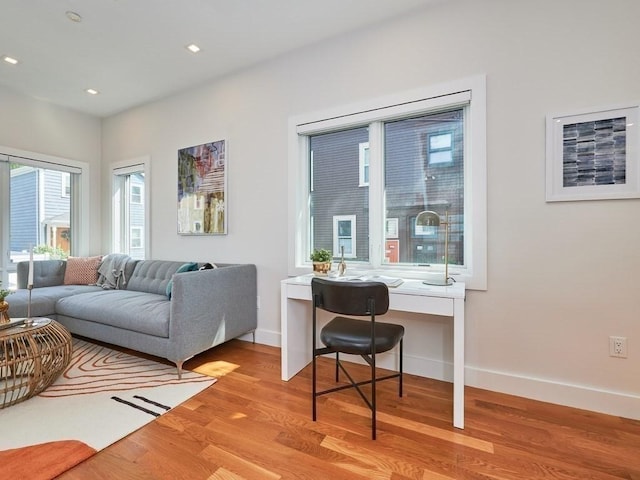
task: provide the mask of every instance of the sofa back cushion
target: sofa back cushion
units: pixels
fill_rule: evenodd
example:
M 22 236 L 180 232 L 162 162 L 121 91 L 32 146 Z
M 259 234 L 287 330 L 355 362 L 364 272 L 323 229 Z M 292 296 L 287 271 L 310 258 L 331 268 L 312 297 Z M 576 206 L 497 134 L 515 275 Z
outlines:
M 66 262 L 62 260 L 39 260 L 34 262 L 34 276 L 33 278 L 34 288 L 62 285 L 65 277 Z M 18 288 L 23 289 L 27 288 L 29 261 L 22 261 L 17 263 L 17 284 Z
M 137 263 L 133 272 L 127 284 L 127 290 L 131 290 L 152 293 L 162 295 L 166 295 L 167 286 L 173 275 L 185 262 L 180 262 L 157 260 L 142 260 Z

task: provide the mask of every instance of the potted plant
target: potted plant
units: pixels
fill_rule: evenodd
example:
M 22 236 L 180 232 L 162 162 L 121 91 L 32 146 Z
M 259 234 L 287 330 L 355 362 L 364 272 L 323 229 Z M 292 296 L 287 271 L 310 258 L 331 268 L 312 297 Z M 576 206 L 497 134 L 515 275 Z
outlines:
M 319 275 L 327 275 L 331 267 L 332 255 L 330 251 L 326 249 L 314 249 L 310 256 L 313 263 L 313 268 L 314 274 Z
M 8 295 L 12 293 L 10 290 L 0 288 L 0 324 L 5 323 L 10 323 L 10 318 L 8 314 L 9 304 L 4 300 Z M 0 284 L 2 283 L 0 280 Z

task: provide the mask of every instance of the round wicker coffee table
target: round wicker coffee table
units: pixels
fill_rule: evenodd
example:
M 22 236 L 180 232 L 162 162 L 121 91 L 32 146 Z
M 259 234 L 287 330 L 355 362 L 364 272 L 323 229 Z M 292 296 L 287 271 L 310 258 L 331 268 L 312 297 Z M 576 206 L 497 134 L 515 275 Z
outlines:
M 47 318 L 34 318 L 34 324 L 29 327 L 20 325 L 0 330 L 0 408 L 4 408 L 28 399 L 38 394 L 50 385 L 64 370 L 70 364 L 72 348 L 72 339 L 70 333 L 61 325 L 55 321 Z

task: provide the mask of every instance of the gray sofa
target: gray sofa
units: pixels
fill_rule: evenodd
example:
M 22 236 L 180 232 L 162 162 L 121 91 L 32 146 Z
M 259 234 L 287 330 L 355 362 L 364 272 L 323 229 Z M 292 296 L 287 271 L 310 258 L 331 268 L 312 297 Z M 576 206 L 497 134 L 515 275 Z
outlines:
M 59 260 L 34 261 L 31 316 L 54 318 L 74 334 L 165 358 L 176 364 L 179 376 L 184 361 L 203 351 L 244 334 L 255 332 L 257 325 L 257 277 L 255 264 L 218 264 L 218 268 L 180 273 L 175 272 L 182 266 L 182 262 L 152 260 L 133 261 L 127 264 L 128 275 L 125 289 L 107 289 L 94 285 L 63 285 L 66 262 Z M 11 318 L 27 317 L 28 293 L 26 287 L 29 262 L 20 262 L 17 266 L 18 290 L 7 298 Z M 172 280 L 171 297 L 167 297 L 167 286 Z

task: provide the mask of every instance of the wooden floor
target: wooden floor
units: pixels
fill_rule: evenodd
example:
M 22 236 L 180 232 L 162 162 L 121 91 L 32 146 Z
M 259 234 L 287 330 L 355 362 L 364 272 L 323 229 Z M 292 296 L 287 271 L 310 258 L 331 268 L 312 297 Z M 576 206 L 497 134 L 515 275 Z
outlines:
M 336 480 L 383 479 L 397 480 L 410 479 L 617 479 L 640 480 L 640 422 L 558 406 L 472 388 L 466 387 L 466 429 L 459 430 L 452 427 L 452 384 L 406 375 L 405 380 L 405 397 L 398 399 L 395 380 L 379 383 L 378 440 L 370 440 L 369 411 L 352 390 L 328 395 L 320 400 L 318 422 L 312 422 L 310 416 L 310 367 L 288 382 L 280 381 L 280 349 L 238 341 L 232 341 L 197 357 L 187 364 L 188 368 L 209 372 L 220 379 L 213 386 L 140 430 L 97 454 L 60 477 L 64 480 L 115 479 L 187 479 L 191 480 L 282 479 L 325 479 Z M 332 384 L 333 364 L 327 359 L 320 364 L 319 373 L 323 385 Z

